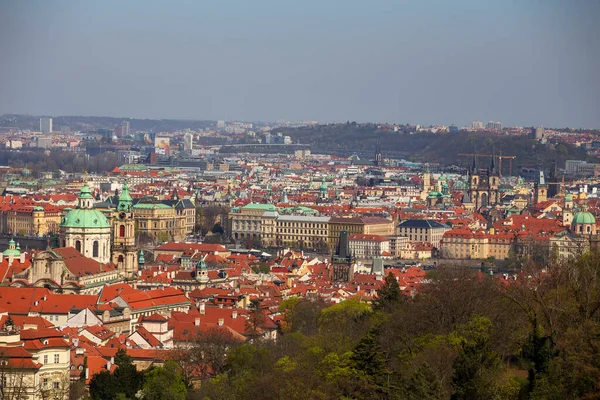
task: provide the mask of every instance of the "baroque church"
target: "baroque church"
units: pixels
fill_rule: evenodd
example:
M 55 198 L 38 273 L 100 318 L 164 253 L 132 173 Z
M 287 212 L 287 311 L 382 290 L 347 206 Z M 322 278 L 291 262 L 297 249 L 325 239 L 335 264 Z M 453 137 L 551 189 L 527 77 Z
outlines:
M 63 218 L 60 225 L 60 242 L 62 247 L 73 247 L 83 255 L 104 264 L 112 262 L 122 276 L 130 276 L 138 270 L 137 250 L 135 244 L 135 222 L 133 214 L 133 203 L 127 182 L 125 182 L 118 200 L 115 215 L 111 216 L 110 221 L 101 211 L 94 209 L 94 198 L 86 182 L 80 193 L 77 208 L 69 211 Z
M 51 290 L 66 293 L 97 293 L 104 285 L 116 282 L 133 276 L 138 270 L 137 250 L 135 244 L 133 206 L 127 182 L 123 187 L 116 210 L 108 216 L 94 208 L 94 198 L 87 183 L 85 183 L 79 194 L 77 208 L 70 210 L 60 221 L 60 247 L 37 252 L 33 254 L 30 266 L 13 274 L 9 284 L 18 287 L 45 287 Z

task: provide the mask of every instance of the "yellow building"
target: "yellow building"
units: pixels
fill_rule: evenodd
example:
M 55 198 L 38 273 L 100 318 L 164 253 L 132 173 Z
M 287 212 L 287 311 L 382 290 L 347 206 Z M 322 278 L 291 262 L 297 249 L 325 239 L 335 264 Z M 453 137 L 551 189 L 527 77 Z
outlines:
M 332 217 L 329 221 L 329 234 L 328 243 L 330 250 L 335 250 L 337 247 L 341 230 L 347 231 L 349 235 L 359 234 L 366 235 L 373 235 L 390 236 L 394 235 L 394 221 L 385 218 L 377 217 L 364 217 L 360 218 L 354 217 L 347 218 L 339 217 Z
M 45 235 L 51 233 L 58 233 L 62 215 L 61 209 L 50 206 L 43 207 L 39 206 L 16 206 L 11 209 L 3 211 L 1 217 L 1 226 L 2 232 L 6 233 L 26 235 Z
M 463 228 L 456 228 L 446 232 L 443 236 L 441 247 L 441 254 L 443 258 L 454 259 L 485 259 L 491 257 L 497 260 L 503 260 L 509 257 L 509 253 L 515 246 L 515 237 L 513 234 L 505 233 L 494 234 L 493 232 L 488 234 L 480 231 L 473 231 Z
M 327 249 L 329 234 L 329 223 L 330 217 L 297 216 L 293 215 L 279 215 L 275 221 L 275 241 L 277 246 L 291 246 L 299 248 L 303 248 L 321 250 Z
M 138 203 L 133 206 L 133 211 L 138 235 L 146 235 L 154 240 L 175 241 L 180 241 L 184 239 L 186 235 L 186 226 L 187 218 L 185 214 L 178 214 L 176 208 L 157 202 L 151 203 Z
M 262 230 L 263 214 L 267 212 L 276 214 L 277 208 L 271 204 L 259 204 L 251 203 L 245 206 L 233 208 L 229 214 L 229 224 L 231 236 L 234 239 L 250 239 L 261 240 Z M 274 239 L 270 236 L 266 238 L 269 243 Z

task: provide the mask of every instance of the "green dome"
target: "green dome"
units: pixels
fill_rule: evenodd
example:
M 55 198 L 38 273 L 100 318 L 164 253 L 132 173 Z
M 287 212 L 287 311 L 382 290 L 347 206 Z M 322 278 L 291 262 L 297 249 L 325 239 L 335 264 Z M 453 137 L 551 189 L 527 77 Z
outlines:
M 2 254 L 3 254 L 3 257 L 9 257 L 11 254 L 15 257 L 19 257 L 21 253 L 20 252 L 20 248 L 15 248 L 15 242 L 13 238 L 9 241 L 9 248 L 5 250 Z
M 94 209 L 75 209 L 70 211 L 63 217 L 60 225 L 61 227 L 80 228 L 110 228 L 109 222 L 103 213 Z
M 591 213 L 587 211 L 587 206 L 583 205 L 581 211 L 575 214 L 572 224 L 591 224 L 595 225 L 596 221 L 594 215 Z
M 86 182 L 80 192 L 79 199 L 93 199 L 93 197 L 90 189 L 87 183 L 88 182 Z
M 565 197 L 565 199 L 563 200 L 568 201 L 572 201 L 573 199 L 572 195 L 569 192 Z

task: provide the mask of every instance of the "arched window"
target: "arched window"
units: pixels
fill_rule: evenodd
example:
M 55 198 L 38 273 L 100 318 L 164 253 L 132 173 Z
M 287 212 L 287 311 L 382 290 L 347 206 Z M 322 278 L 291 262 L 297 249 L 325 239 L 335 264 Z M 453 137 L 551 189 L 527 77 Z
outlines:
M 93 242 L 93 252 L 92 257 L 98 257 L 99 255 L 99 244 L 97 240 Z
M 588 224 L 587 228 L 586 228 L 588 233 L 592 232 L 591 231 L 591 228 Z
M 78 239 L 75 243 L 75 247 L 77 251 L 81 252 L 81 241 L 79 240 Z
M 119 237 L 125 237 L 125 225 L 120 225 L 119 230 Z
M 118 259 L 118 263 L 120 264 L 123 263 L 124 259 L 123 255 L 119 255 Z

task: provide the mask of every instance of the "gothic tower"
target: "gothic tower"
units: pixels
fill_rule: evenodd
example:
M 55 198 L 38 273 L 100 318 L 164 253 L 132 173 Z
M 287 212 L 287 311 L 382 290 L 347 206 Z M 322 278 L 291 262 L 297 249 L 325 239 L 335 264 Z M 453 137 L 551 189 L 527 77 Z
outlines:
M 381 147 L 379 144 L 376 146 L 375 159 L 375 166 L 382 167 L 383 165 L 383 160 L 381 151 Z
M 138 269 L 138 263 L 137 250 L 135 244 L 135 222 L 133 214 L 133 208 L 132 199 L 129 193 L 129 188 L 126 180 L 125 181 L 117 203 L 116 216 L 113 220 L 113 235 L 112 262 L 117 265 L 119 272 L 125 276 L 129 276 L 135 273 Z

